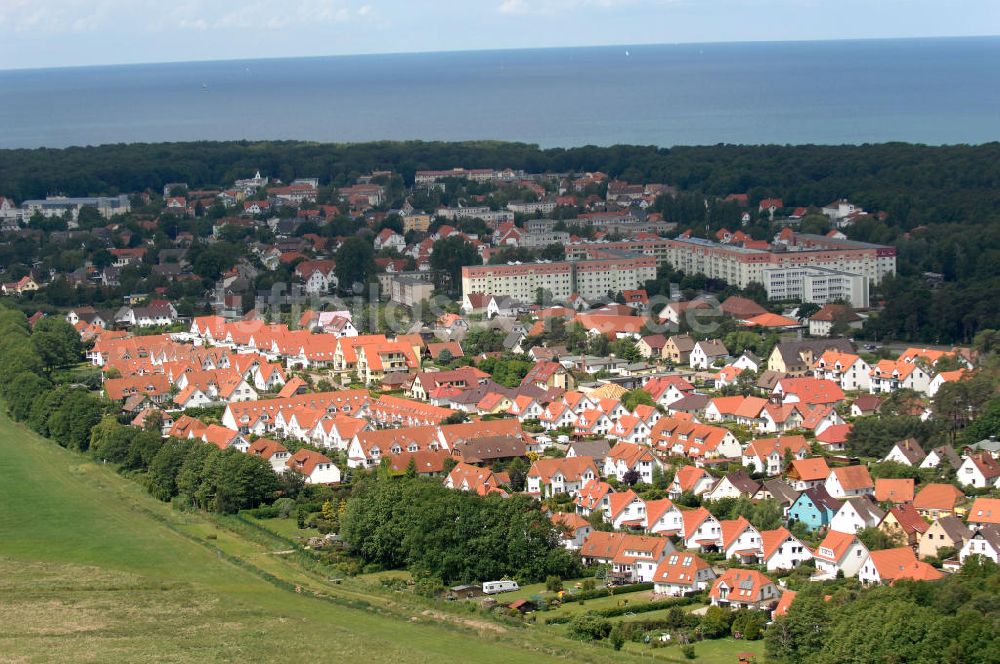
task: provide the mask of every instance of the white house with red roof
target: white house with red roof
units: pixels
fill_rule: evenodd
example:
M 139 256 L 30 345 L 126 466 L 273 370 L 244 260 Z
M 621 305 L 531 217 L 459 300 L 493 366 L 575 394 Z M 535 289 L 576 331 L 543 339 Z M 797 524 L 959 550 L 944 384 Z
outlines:
M 694 554 L 675 551 L 659 564 L 653 576 L 654 593 L 658 595 L 673 596 L 682 596 L 689 593 L 705 590 L 716 576 L 712 566 Z
M 814 552 L 814 558 L 817 570 L 817 577 L 831 579 L 836 578 L 838 572 L 842 572 L 845 577 L 852 577 L 856 575 L 869 552 L 863 543 L 852 533 L 846 533 L 831 529 Z
M 338 467 L 326 456 L 317 452 L 303 448 L 296 452 L 287 460 L 286 464 L 289 469 L 302 475 L 307 484 L 335 484 L 341 482 L 341 473 Z
M 791 569 L 812 558 L 812 553 L 810 549 L 784 527 L 780 527 L 773 530 L 764 531 L 760 532 L 762 543 L 762 559 L 763 563 L 769 571 L 784 569 Z
M 605 477 L 614 477 L 621 481 L 625 481 L 625 475 L 634 470 L 638 475 L 638 481 L 647 484 L 652 484 L 653 467 L 661 467 L 660 463 L 649 447 L 620 441 L 609 451 L 605 459 L 604 472 Z
M 721 541 L 721 549 L 727 560 L 735 558 L 744 564 L 756 564 L 762 553 L 762 542 L 760 532 L 744 517 L 740 517 L 733 520 L 723 520 L 719 522 L 722 536 Z
M 406 249 L 406 242 L 404 237 L 390 228 L 383 228 L 376 236 L 373 243 L 376 251 L 381 251 L 385 249 L 393 249 L 401 253 Z
M 530 494 L 546 498 L 556 494 L 567 494 L 575 497 L 585 484 L 600 477 L 597 466 L 592 457 L 565 457 L 563 458 L 544 458 L 536 460 L 528 471 L 526 478 L 526 491 Z
M 840 500 L 851 497 L 874 495 L 874 484 L 866 466 L 860 465 L 851 466 L 839 467 L 832 469 L 824 485 L 828 493 L 833 497 Z
M 685 548 L 705 550 L 719 548 L 722 544 L 722 533 L 720 521 L 703 507 L 682 511 L 683 530 L 682 535 Z
M 755 570 L 730 568 L 720 577 L 713 584 L 709 593 L 710 602 L 714 606 L 730 607 L 734 610 L 742 608 L 761 610 L 768 609 L 779 600 L 780 592 L 777 586 L 765 575 Z
M 617 492 L 610 495 L 607 520 L 617 529 L 642 529 L 646 523 L 646 503 L 633 491 L 629 489 L 623 492 Z
M 595 479 L 585 483 L 577 494 L 574 502 L 576 513 L 588 518 L 593 512 L 601 512 L 607 518 L 610 514 L 610 496 L 615 493 L 613 488 L 605 482 Z
M 703 468 L 691 465 L 685 465 L 678 469 L 668 489 L 668 495 L 673 499 L 677 499 L 684 493 L 689 492 L 694 495 L 700 495 L 712 488 L 716 480 Z

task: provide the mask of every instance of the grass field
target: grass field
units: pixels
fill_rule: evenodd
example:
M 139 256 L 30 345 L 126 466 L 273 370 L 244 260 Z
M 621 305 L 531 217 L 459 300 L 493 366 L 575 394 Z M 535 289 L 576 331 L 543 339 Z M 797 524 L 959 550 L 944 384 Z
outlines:
M 178 512 L 148 496 L 140 485 L 31 433 L 0 414 L 0 662 L 83 661 L 175 662 L 332 660 L 343 656 L 361 656 L 373 662 L 531 662 L 565 660 L 588 662 L 672 661 L 679 654 L 676 649 L 642 650 L 614 653 L 609 648 L 571 641 L 552 629 L 509 626 L 489 622 L 472 612 L 432 610 L 405 595 L 371 592 L 378 578 L 361 577 L 336 584 L 279 552 L 286 545 L 263 534 L 243 534 L 204 514 Z M 706 653 L 705 662 L 730 662 L 736 658 Z M 266 578 L 295 585 L 298 593 Z M 738 645 L 730 644 L 729 653 L 739 652 Z

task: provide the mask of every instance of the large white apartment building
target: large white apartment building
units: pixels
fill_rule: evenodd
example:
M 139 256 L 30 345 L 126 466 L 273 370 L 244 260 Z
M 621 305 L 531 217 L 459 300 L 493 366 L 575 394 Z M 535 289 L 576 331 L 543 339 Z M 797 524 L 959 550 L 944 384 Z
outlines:
M 824 304 L 839 301 L 849 302 L 854 308 L 869 308 L 869 279 L 862 275 L 816 267 L 786 267 L 763 270 L 764 279 L 763 284 L 771 300 L 785 300 L 796 299 L 808 303 Z
M 23 201 L 21 205 L 23 219 L 28 219 L 38 212 L 45 217 L 63 216 L 67 211 L 71 213 L 73 220 L 77 219 L 80 209 L 84 207 L 94 207 L 106 220 L 117 214 L 124 214 L 130 211 L 130 198 L 126 195 L 106 197 L 79 197 L 73 198 L 61 196 L 49 196 L 44 199 L 28 200 Z
M 514 213 L 507 210 L 492 211 L 488 206 L 471 206 L 468 207 L 440 208 L 436 210 L 436 215 L 442 218 L 450 220 L 479 218 L 488 224 L 495 225 L 502 223 L 514 221 Z
M 534 302 L 539 288 L 543 289 L 556 301 L 566 301 L 575 293 L 586 299 L 599 299 L 613 293 L 639 287 L 656 276 L 656 259 L 645 256 L 630 256 L 596 260 L 570 261 L 498 265 L 466 266 L 462 268 L 462 294 L 478 292 L 501 296 L 505 295 L 522 302 Z
M 789 244 L 765 250 L 720 244 L 700 238 L 680 238 L 667 240 L 667 259 L 672 266 L 689 274 L 699 273 L 744 288 L 753 281 L 766 285 L 768 271 L 772 271 L 772 282 L 781 279 L 777 270 L 800 270 L 796 279 L 812 278 L 809 287 L 818 298 L 824 287 L 841 293 L 854 288 L 857 284 L 848 287 L 840 277 L 813 271 L 804 271 L 805 268 L 818 268 L 836 273 L 846 273 L 862 277 L 868 282 L 863 286 L 876 285 L 887 275 L 896 273 L 896 249 L 891 247 L 847 240 L 838 240 L 824 236 L 800 234 L 795 236 Z M 803 294 L 807 289 L 807 284 L 803 282 Z

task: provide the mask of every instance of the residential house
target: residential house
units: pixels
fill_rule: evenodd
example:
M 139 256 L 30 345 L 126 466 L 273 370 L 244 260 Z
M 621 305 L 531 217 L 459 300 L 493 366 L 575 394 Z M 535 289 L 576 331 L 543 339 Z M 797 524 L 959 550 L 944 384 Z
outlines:
M 287 463 L 291 455 L 285 447 L 279 442 L 265 438 L 260 438 L 249 445 L 246 453 L 257 456 L 269 462 L 275 473 L 284 473 L 287 469 Z
M 908 438 L 897 442 L 883 460 L 883 462 L 893 462 L 913 467 L 918 467 L 926 456 L 919 443 L 915 438 Z
M 814 559 L 819 577 L 826 579 L 836 578 L 839 572 L 848 578 L 853 577 L 857 574 L 869 552 L 867 548 L 854 533 L 846 533 L 831 529 L 827 533 L 823 540 L 814 552 Z
M 645 502 L 633 490 L 629 489 L 623 492 L 616 492 L 609 497 L 608 520 L 615 529 L 642 529 L 646 523 L 646 507 Z
M 865 496 L 874 494 L 874 484 L 866 466 L 860 465 L 833 468 L 825 484 L 826 489 L 832 497 L 840 499 L 858 496 Z
M 916 555 L 911 547 L 901 547 L 870 552 L 865 558 L 858 573 L 858 579 L 866 585 L 875 584 L 890 584 L 895 581 L 905 579 L 932 581 L 941 579 L 943 574 L 928 564 L 917 560 Z
M 830 471 L 825 459 L 821 457 L 814 457 L 810 458 L 794 459 L 785 470 L 785 477 L 787 481 L 795 490 L 800 492 L 813 487 L 824 485 Z
M 811 532 L 830 525 L 834 517 L 842 508 L 843 502 L 832 497 L 824 486 L 818 486 L 803 491 L 789 509 L 788 514 L 789 521 L 799 521 Z
M 694 554 L 678 552 L 673 552 L 657 566 L 653 576 L 654 587 L 653 591 L 655 595 L 674 596 L 681 596 L 694 592 L 705 590 L 716 576 L 712 566 Z
M 704 340 L 696 342 L 690 354 L 689 361 L 689 366 L 693 369 L 707 370 L 717 362 L 730 359 L 729 353 L 721 340 L 716 339 L 712 340 Z
M 809 318 L 809 335 L 816 337 L 830 337 L 836 327 L 843 329 L 858 329 L 862 327 L 863 320 L 850 306 L 842 304 L 826 304 Z
M 303 476 L 307 484 L 335 484 L 341 482 L 341 473 L 338 467 L 326 456 L 317 452 L 303 448 L 294 453 L 286 462 L 287 467 Z
M 855 498 L 844 500 L 842 505 L 831 521 L 830 525 L 831 529 L 847 533 L 856 533 L 862 529 L 877 527 L 885 517 L 885 513 L 870 498 Z
M 791 569 L 798 566 L 802 563 L 813 558 L 811 550 L 783 526 L 773 530 L 761 531 L 762 551 L 762 562 L 769 571 L 785 569 Z
M 595 461 L 589 457 L 567 457 L 551 459 L 547 458 L 538 459 L 533 463 L 526 476 L 526 491 L 530 494 L 545 498 L 558 494 L 567 494 L 571 496 L 576 496 L 580 489 L 589 482 L 599 478 L 599 472 Z
M 952 447 L 947 445 L 934 448 L 926 455 L 919 465 L 920 468 L 938 468 L 942 463 L 956 470 L 961 466 L 963 461 Z
M 605 476 L 613 476 L 622 482 L 626 481 L 626 475 L 634 473 L 638 481 L 647 484 L 652 484 L 653 467 L 662 467 L 659 461 L 648 447 L 631 443 L 618 441 L 607 454 L 603 471 Z
M 977 454 L 969 454 L 964 460 L 958 470 L 957 478 L 960 483 L 976 488 L 982 488 L 994 486 L 1000 486 L 1000 464 L 988 451 Z
M 912 504 L 905 504 L 892 507 L 878 526 L 879 530 L 896 542 L 914 547 L 922 536 L 929 528 L 930 524 L 922 518 Z
M 566 451 L 566 458 L 581 457 L 588 457 L 592 458 L 599 468 L 603 468 L 606 455 L 610 449 L 610 445 L 607 440 L 600 439 L 598 440 L 582 440 L 571 442 Z
M 817 378 L 829 380 L 839 385 L 843 391 L 852 391 L 869 390 L 871 386 L 870 374 L 871 368 L 863 359 L 856 355 L 833 350 L 828 350 L 823 353 L 812 366 L 813 376 Z
M 669 536 L 677 535 L 683 531 L 683 513 L 668 497 L 656 500 L 650 500 L 645 502 L 645 528 L 647 532 Z
M 743 564 L 757 564 L 762 554 L 762 541 L 760 533 L 745 517 L 741 517 L 731 520 L 723 520 L 719 522 L 721 530 L 721 551 L 727 559 L 734 559 Z
M 786 464 L 786 456 L 795 459 L 805 459 L 809 454 L 809 447 L 803 435 L 792 435 L 758 439 L 751 441 L 742 453 L 742 464 L 753 469 L 752 472 L 765 474 L 769 476 L 779 475 Z
M 574 502 L 576 512 L 584 517 L 588 517 L 595 512 L 600 512 L 606 518 L 610 518 L 610 496 L 614 493 L 614 489 L 607 483 L 599 480 L 592 480 L 584 485 L 578 493 Z
M 919 492 L 914 496 L 913 505 L 921 516 L 931 519 L 954 516 L 957 506 L 965 500 L 965 494 L 952 484 L 938 483 L 930 483 L 923 486 Z
M 766 576 L 755 570 L 730 568 L 714 582 L 709 593 L 709 598 L 712 605 L 717 606 L 729 607 L 734 610 L 741 609 L 768 610 L 779 601 L 780 592 L 775 584 Z
M 970 527 L 976 528 L 980 528 L 990 525 L 1000 525 L 1000 499 L 981 496 L 976 498 L 968 512 L 967 521 Z
M 973 533 L 961 520 L 953 516 L 941 516 L 933 521 L 927 529 L 919 538 L 917 549 L 918 557 L 922 559 L 932 557 L 939 557 L 939 552 L 946 548 L 960 551 Z
M 651 581 L 659 564 L 666 556 L 674 551 L 673 545 L 665 538 L 612 532 L 594 531 L 584 541 L 579 553 L 584 565 L 605 564 L 610 565 L 609 581 L 615 584 Z
M 682 511 L 683 529 L 682 533 L 684 548 L 689 549 L 714 550 L 722 546 L 722 533 L 720 521 L 703 507 Z
M 875 501 L 879 503 L 891 503 L 895 504 L 912 503 L 914 499 L 915 483 L 913 478 L 880 478 L 875 480 L 874 495 Z
M 959 562 L 964 563 L 970 556 L 980 556 L 995 563 L 1000 562 L 1000 525 L 989 525 L 973 533 L 963 544 L 959 553 Z
M 686 365 L 690 363 L 690 357 L 695 345 L 694 339 L 689 335 L 684 334 L 682 335 L 675 335 L 668 338 L 663 348 L 662 355 L 663 359 L 671 363 L 675 366 Z
M 714 486 L 715 480 L 705 469 L 691 465 L 684 465 L 677 469 L 673 480 L 668 488 L 668 494 L 672 500 L 678 499 L 682 494 L 687 493 L 697 496 L 701 495 Z
M 705 500 L 718 500 L 726 498 L 736 498 L 743 497 L 750 498 L 760 489 L 760 484 L 742 470 L 729 473 L 723 477 L 708 491 L 704 495 Z
M 585 540 L 593 533 L 593 528 L 587 520 L 575 512 L 563 513 L 558 512 L 552 514 L 550 519 L 562 537 L 562 543 L 565 548 L 573 551 L 581 549 Z

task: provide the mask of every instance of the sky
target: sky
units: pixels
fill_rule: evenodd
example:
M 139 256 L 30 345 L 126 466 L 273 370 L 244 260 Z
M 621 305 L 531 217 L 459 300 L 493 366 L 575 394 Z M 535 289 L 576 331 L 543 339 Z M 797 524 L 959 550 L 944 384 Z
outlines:
M 0 69 L 276 57 L 685 42 L 764 41 L 1000 35 L 1000 0 L 355 0 L 0 0 Z

